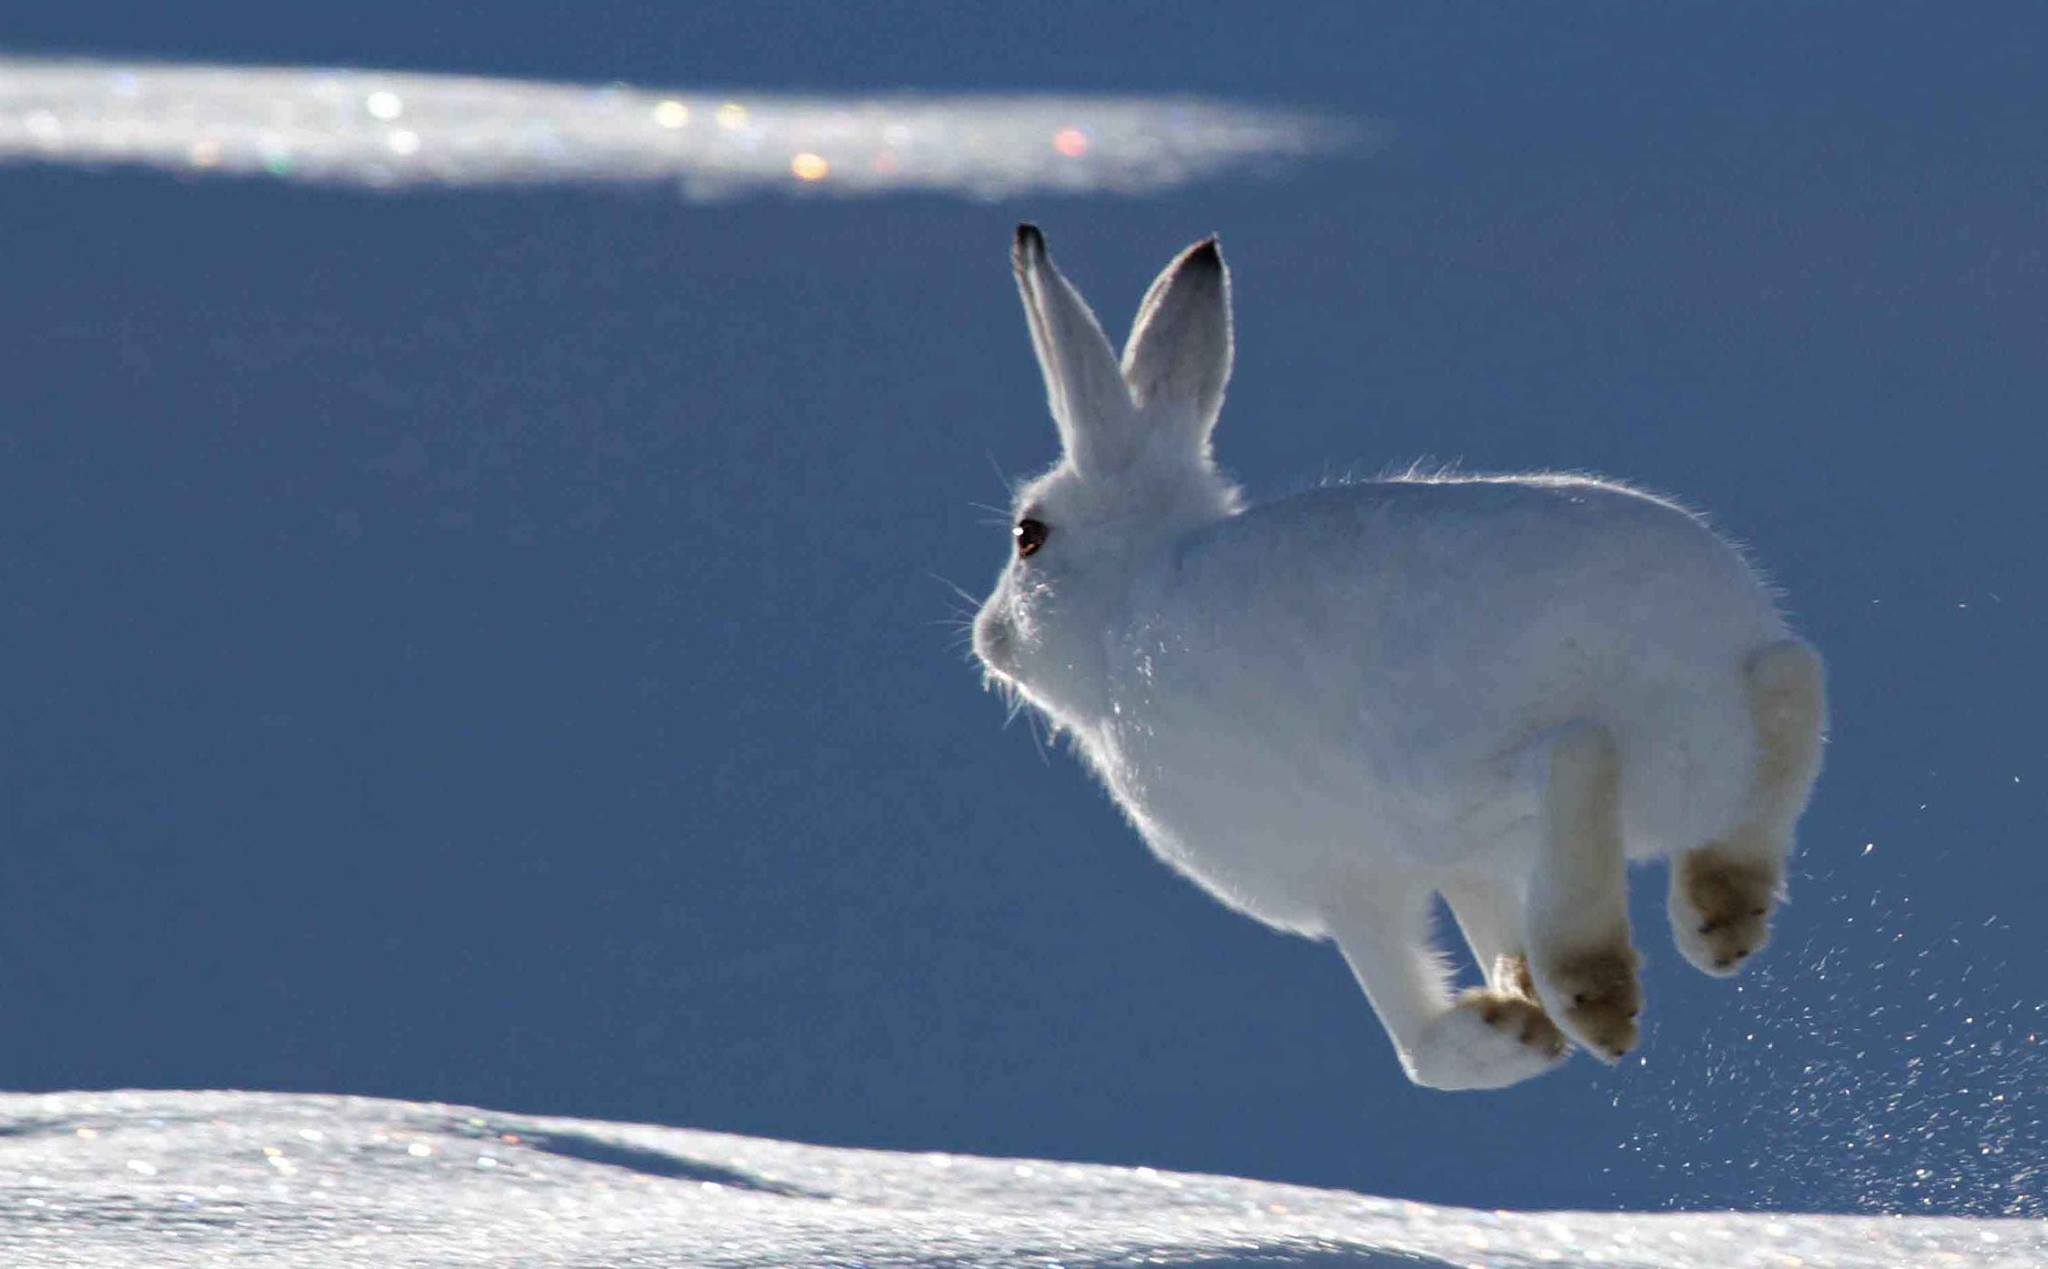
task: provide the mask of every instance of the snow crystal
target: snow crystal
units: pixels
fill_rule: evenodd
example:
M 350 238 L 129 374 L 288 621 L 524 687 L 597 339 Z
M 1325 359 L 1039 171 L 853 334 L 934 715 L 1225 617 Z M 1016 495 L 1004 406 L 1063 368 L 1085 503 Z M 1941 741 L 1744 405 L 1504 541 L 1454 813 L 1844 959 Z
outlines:
M 1724 996 L 1688 1035 L 1684 1061 L 1646 1061 L 1618 1089 L 1614 1103 L 1632 1126 L 1619 1149 L 1629 1162 L 1616 1170 L 1638 1196 L 1647 1177 L 1664 1179 L 1668 1207 L 1720 1206 L 2040 1218 L 2048 1215 L 2048 1119 L 2035 1093 L 2048 1084 L 2048 1005 L 1983 995 L 1973 977 L 1995 978 L 1961 928 L 1926 930 L 1907 898 L 1812 878 L 1794 893 L 1825 910 L 1804 944 L 1773 949 L 1737 994 Z M 1861 952 L 1846 951 L 1851 931 Z

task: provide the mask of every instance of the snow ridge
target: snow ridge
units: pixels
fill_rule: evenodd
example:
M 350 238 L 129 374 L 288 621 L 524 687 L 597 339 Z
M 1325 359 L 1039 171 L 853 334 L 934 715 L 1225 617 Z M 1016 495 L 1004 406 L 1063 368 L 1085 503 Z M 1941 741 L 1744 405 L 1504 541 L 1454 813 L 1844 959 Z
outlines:
M 1078 1266 L 1150 1264 L 1285 1264 L 1658 1267 L 1962 1265 L 2023 1267 L 2048 1263 L 2048 1229 L 2039 1222 L 1915 1217 L 1481 1212 L 1230 1178 L 1103 1166 L 829 1148 L 675 1128 L 531 1116 L 371 1098 L 230 1092 L 0 1094 L 0 1262 L 10 1266 L 427 1266 Z

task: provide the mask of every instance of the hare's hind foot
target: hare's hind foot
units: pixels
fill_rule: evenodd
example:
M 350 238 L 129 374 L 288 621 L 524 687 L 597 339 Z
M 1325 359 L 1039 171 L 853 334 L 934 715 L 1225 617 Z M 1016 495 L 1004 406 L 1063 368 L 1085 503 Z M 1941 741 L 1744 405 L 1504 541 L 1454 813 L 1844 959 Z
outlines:
M 1502 1088 L 1545 1073 L 1565 1061 L 1570 1047 L 1565 1036 L 1533 998 L 1497 988 L 1473 988 L 1461 994 L 1449 1010 L 1430 1023 L 1408 1056 L 1416 1082 L 1438 1089 L 1471 1090 Z
M 1782 894 L 1784 863 L 1792 847 L 1793 831 L 1818 773 L 1825 708 L 1823 669 L 1816 653 L 1801 641 L 1787 640 L 1765 647 L 1751 658 L 1746 671 L 1746 697 L 1758 748 L 1750 801 L 1743 822 L 1725 838 L 1681 854 L 1673 862 L 1667 907 L 1677 947 L 1691 964 L 1712 976 L 1732 975 L 1769 940 L 1769 916 Z
M 1612 1064 L 1636 1046 L 1639 1032 L 1637 1020 L 1643 1006 L 1638 971 L 1640 957 L 1624 938 L 1610 945 L 1559 958 L 1541 973 L 1542 993 L 1564 1030 L 1600 1060 Z
M 1612 734 L 1596 724 L 1576 723 L 1559 729 L 1542 743 L 1545 769 L 1542 851 L 1531 878 L 1527 915 L 1529 942 L 1528 965 L 1538 997 L 1564 1032 L 1603 1061 L 1614 1062 L 1635 1046 L 1642 999 L 1637 973 L 1639 957 L 1631 945 L 1626 896 L 1626 866 L 1619 821 L 1620 755 Z
M 1753 856 L 1746 858 L 1719 842 L 1683 853 L 1673 864 L 1669 905 L 1675 943 L 1688 961 L 1705 973 L 1716 976 L 1730 976 L 1769 940 L 1769 915 L 1774 906 L 1779 879 L 1777 861 Z

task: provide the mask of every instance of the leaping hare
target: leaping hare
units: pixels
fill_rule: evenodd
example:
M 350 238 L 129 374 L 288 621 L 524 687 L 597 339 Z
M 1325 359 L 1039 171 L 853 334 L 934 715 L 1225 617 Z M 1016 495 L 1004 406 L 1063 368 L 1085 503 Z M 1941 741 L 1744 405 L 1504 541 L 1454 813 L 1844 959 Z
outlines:
M 1574 1041 L 1610 1062 L 1635 1045 L 1640 995 L 1626 900 L 1627 860 L 1670 857 L 1669 916 L 1679 950 L 1703 972 L 1729 975 L 1764 943 L 1798 820 L 1817 774 L 1825 715 L 1822 661 L 1789 631 L 1769 592 L 1737 552 L 1681 506 L 1622 485 L 1574 475 L 1413 475 L 1326 487 L 1250 507 L 1212 459 L 1211 440 L 1233 359 L 1228 277 L 1215 239 L 1194 243 L 1167 267 L 1144 297 L 1121 361 L 1030 225 L 1016 232 L 1013 264 L 1064 455 L 1016 494 L 1012 557 L 974 623 L 973 646 L 991 681 L 1018 694 L 1070 737 L 1154 851 L 1227 904 L 1273 926 L 1337 943 L 1415 1083 L 1446 1089 L 1499 1088 L 1552 1069 Z M 1454 996 L 1428 930 L 1432 894 L 1447 900 L 1488 984 Z

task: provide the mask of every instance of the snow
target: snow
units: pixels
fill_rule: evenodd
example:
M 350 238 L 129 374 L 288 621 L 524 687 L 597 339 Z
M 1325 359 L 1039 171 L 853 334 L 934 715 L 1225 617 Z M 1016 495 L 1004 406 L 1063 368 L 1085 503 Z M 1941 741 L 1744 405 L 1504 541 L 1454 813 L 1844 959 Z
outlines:
M 378 187 L 672 181 L 685 197 L 709 198 L 762 189 L 867 194 L 925 190 L 988 198 L 1038 191 L 1136 193 L 1168 188 L 1223 171 L 1377 142 L 1375 129 L 1270 108 L 1171 98 L 1020 94 L 843 96 L 677 91 L 389 71 L 0 57 L 0 160 L 89 165 L 146 164 L 190 175 L 222 173 Z
M 1705 1267 L 1770 1266 L 2036 1266 L 2048 1262 L 2048 1226 L 2033 1221 L 1922 1217 L 1479 1212 L 1238 1179 L 1105 1166 L 828 1148 L 676 1128 L 542 1117 L 370 1098 L 231 1092 L 0 1094 L 0 1264 L 35 1266 L 591 1266 L 1296 1264 Z

